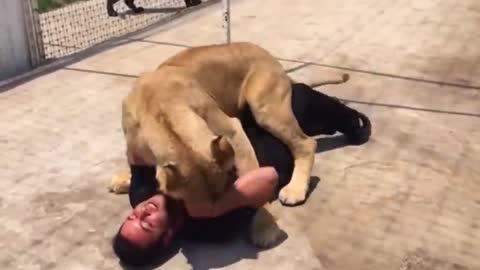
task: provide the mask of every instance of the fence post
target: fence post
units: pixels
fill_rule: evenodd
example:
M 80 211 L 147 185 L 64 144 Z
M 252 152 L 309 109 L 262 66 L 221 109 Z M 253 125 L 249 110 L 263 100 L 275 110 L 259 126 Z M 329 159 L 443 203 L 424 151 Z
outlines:
M 45 59 L 45 55 L 42 36 L 40 25 L 39 12 L 38 4 L 38 0 L 22 0 L 24 12 L 25 26 L 27 34 L 28 45 L 30 54 L 30 60 L 32 68 L 39 66 Z
M 223 10 L 222 9 L 223 22 L 222 27 L 224 28 L 225 32 L 225 41 L 226 43 L 230 43 L 231 41 L 231 30 L 230 11 L 230 0 L 222 0 Z

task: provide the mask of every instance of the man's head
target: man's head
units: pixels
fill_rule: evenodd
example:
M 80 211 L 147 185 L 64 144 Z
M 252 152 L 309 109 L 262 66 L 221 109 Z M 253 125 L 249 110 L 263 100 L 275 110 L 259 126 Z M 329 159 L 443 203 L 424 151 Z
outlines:
M 117 234 L 114 238 L 112 244 L 114 251 L 122 262 L 132 265 L 140 265 L 149 263 L 165 248 L 171 243 L 178 223 L 178 214 L 170 215 L 171 210 L 176 202 L 163 195 L 158 194 L 137 205 L 121 226 Z

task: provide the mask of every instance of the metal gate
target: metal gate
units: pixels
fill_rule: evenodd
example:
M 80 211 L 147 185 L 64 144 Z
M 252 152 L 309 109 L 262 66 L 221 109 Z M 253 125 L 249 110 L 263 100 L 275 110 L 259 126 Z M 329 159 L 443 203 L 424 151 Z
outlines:
M 115 4 L 115 10 L 119 13 L 119 17 L 111 17 L 107 15 L 106 0 L 25 0 L 29 35 L 30 51 L 33 66 L 37 66 L 47 61 L 73 54 L 113 38 L 131 33 L 172 17 L 186 9 L 185 0 L 136 0 L 135 4 L 144 8 L 145 12 L 136 14 L 129 10 L 122 0 Z M 203 0 L 204 4 L 210 0 Z

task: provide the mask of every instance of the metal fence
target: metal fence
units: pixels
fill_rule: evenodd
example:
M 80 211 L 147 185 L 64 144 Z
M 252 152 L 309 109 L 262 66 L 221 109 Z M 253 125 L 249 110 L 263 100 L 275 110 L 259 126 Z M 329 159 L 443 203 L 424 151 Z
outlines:
M 186 9 L 185 0 L 136 0 L 135 4 L 144 8 L 145 12 L 136 14 L 127 8 L 123 0 L 116 3 L 115 8 L 119 15 L 118 17 L 111 17 L 107 15 L 106 0 L 79 0 L 75 1 L 55 0 L 46 1 L 58 5 L 51 10 L 46 11 L 45 2 L 36 2 L 41 0 L 24 0 L 33 2 L 30 3 L 35 20 L 38 25 L 35 29 L 39 41 L 36 42 L 40 52 L 39 61 L 40 64 L 48 60 L 70 55 L 115 37 L 121 36 L 144 28 L 163 20 L 170 18 Z M 62 6 L 62 2 L 73 2 Z M 206 2 L 213 0 L 203 0 L 203 5 Z

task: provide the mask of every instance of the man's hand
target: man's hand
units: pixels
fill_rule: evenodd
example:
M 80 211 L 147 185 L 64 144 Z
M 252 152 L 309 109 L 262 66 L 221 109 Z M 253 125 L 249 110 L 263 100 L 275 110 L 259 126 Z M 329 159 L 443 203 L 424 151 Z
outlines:
M 278 175 L 276 171 L 273 167 L 264 167 L 251 171 L 239 178 L 234 183 L 219 200 L 214 203 L 209 203 L 190 205 L 186 205 L 189 215 L 193 217 L 214 218 L 241 207 L 250 207 L 259 208 L 272 199 L 278 180 Z

